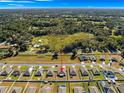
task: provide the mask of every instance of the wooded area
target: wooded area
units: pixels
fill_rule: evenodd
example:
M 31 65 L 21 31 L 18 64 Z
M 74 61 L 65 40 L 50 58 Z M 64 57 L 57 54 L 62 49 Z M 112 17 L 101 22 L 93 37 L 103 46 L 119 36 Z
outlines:
M 16 44 L 18 49 L 17 50 L 22 52 L 29 50 L 30 46 L 33 46 L 33 44 L 37 44 L 37 42 L 34 42 L 35 38 L 39 38 L 40 36 L 41 40 L 44 36 L 49 37 L 49 36 L 54 37 L 54 40 L 62 39 L 61 36 L 65 36 L 64 38 L 68 37 L 70 35 L 74 36 L 73 35 L 81 33 L 87 33 L 85 34 L 80 34 L 83 36 L 81 38 L 77 38 L 73 40 L 73 42 L 61 45 L 62 47 L 59 47 L 56 51 L 56 48 L 49 44 L 41 44 L 40 42 L 40 48 L 42 52 L 42 47 L 44 47 L 46 51 L 45 52 L 57 51 L 62 48 L 63 52 L 67 53 L 71 52 L 75 49 L 82 49 L 82 52 L 88 52 L 97 51 L 95 50 L 102 52 L 112 51 L 116 52 L 118 50 L 122 51 L 124 48 L 124 10 L 120 9 L 107 9 L 56 9 L 35 9 L 23 10 L 19 9 L 15 10 L 6 10 L 2 9 L 4 10 L 0 10 L 0 43 L 5 42 L 9 43 L 11 45 Z M 87 34 L 89 34 L 88 38 L 82 38 Z M 53 44 L 55 43 L 50 43 Z

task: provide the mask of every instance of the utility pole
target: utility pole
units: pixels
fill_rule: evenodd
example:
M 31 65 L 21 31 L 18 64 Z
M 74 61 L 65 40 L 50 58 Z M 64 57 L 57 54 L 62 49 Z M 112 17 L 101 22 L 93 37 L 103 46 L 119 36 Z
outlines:
M 63 52 L 62 54 L 63 50 L 63 46 L 62 43 L 63 45 L 62 39 L 61 37 L 61 47 L 60 51 L 61 61 L 61 69 L 60 69 L 62 73 L 64 71 L 63 64 Z

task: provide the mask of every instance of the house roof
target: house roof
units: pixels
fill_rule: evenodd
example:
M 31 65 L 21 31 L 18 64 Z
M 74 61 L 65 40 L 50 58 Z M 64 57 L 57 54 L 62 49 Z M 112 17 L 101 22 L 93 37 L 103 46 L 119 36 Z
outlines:
M 53 72 L 50 70 L 47 71 L 47 76 L 53 76 Z
M 2 70 L 1 76 L 7 76 L 8 74 L 6 70 L 4 70 L 3 72 Z
M 118 86 L 118 90 L 121 92 L 119 93 L 123 93 L 124 91 L 124 84 L 122 84 Z
M 96 60 L 95 56 L 91 56 L 90 59 L 92 61 L 96 61 Z
M 74 93 L 82 93 L 83 90 L 82 87 L 77 87 L 79 86 L 75 87 L 74 88 Z
M 29 68 L 27 69 L 26 69 L 23 75 L 26 76 L 30 76 Z
M 66 93 L 66 86 L 64 85 L 60 85 L 58 89 L 58 93 Z
M 15 76 L 20 75 L 20 71 L 18 70 L 16 70 L 11 74 Z
M 28 87 L 28 88 L 26 93 L 36 93 L 36 87 Z
M 58 74 L 58 76 L 63 77 L 65 76 L 65 72 L 64 71 L 60 71 Z
M 52 88 L 48 86 L 44 86 L 42 89 L 42 93 L 52 93 Z
M 84 61 L 87 60 L 87 56 L 85 55 L 80 55 L 79 58 L 80 61 Z
M 100 61 L 105 61 L 105 56 L 100 56 Z
M 9 49 L 11 46 L 3 44 L 0 44 L 0 49 Z
M 93 74 L 96 75 L 100 75 L 100 73 L 97 68 L 93 68 L 92 71 Z
M 69 69 L 70 75 L 74 75 L 75 77 L 76 73 L 76 70 L 73 68 L 71 68 Z
M 82 77 L 83 76 L 88 76 L 88 74 L 85 68 L 81 67 L 80 69 Z
M 41 72 L 38 70 L 35 74 L 35 76 L 41 76 Z
M 95 86 L 90 86 L 89 89 L 90 93 L 99 93 L 98 88 Z
M 10 93 L 17 93 L 15 89 Z

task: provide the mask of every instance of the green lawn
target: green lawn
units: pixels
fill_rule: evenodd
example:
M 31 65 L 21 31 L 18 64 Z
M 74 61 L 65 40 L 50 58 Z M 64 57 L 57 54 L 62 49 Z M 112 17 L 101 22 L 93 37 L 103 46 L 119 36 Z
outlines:
M 87 33 L 80 32 L 82 33 L 78 33 L 71 35 L 50 35 L 38 37 L 34 37 L 32 43 L 33 41 L 33 44 L 47 45 L 48 46 L 53 50 L 55 49 L 56 50 L 60 50 L 63 45 L 64 48 L 64 46 L 72 43 L 78 40 L 85 39 L 90 39 L 95 37 L 91 34 Z

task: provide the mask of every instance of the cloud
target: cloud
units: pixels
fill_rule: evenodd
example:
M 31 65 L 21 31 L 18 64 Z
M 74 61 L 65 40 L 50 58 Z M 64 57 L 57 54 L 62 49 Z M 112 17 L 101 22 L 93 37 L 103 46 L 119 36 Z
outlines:
M 0 0 L 0 2 L 13 2 L 13 0 Z
M 18 4 L 8 4 L 8 6 L 19 7 L 24 7 L 24 5 Z
M 33 3 L 33 1 L 23 0 L 0 0 L 0 2 L 4 2 L 2 3 L 6 2 L 10 2 L 21 3 Z

